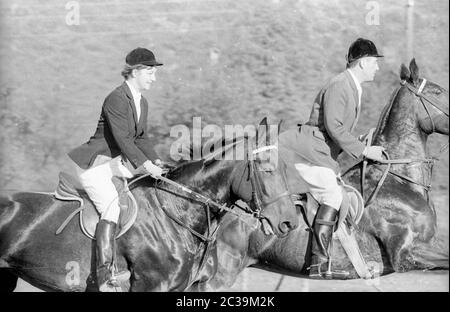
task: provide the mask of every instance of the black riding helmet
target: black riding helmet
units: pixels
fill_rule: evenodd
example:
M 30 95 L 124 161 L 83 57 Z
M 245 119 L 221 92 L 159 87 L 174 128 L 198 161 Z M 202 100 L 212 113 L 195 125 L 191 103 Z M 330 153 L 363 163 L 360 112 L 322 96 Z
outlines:
M 384 56 L 379 54 L 375 45 L 372 41 L 371 41 L 367 39 L 359 38 L 354 42 L 352 43 L 349 49 L 347 56 L 347 63 L 351 63 L 360 58 L 365 57 L 371 56 L 374 57 L 382 57 Z
M 126 64 L 131 65 L 136 65 L 140 64 L 150 66 L 159 66 L 164 65 L 156 60 L 154 55 L 152 51 L 149 50 L 144 48 L 138 47 L 130 52 L 126 57 Z

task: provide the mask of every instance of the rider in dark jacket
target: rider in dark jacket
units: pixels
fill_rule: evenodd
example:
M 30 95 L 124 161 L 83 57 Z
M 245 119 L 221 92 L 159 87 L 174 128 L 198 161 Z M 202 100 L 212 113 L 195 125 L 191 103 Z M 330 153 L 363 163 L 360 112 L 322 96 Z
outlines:
M 147 124 L 148 102 L 141 94 L 143 90 L 148 90 L 154 81 L 157 68 L 161 63 L 157 62 L 153 53 L 145 48 L 136 48 L 126 56 L 126 64 L 122 74 L 126 78 L 124 82 L 107 96 L 104 102 L 95 134 L 87 142 L 76 148 L 69 153 L 70 158 L 75 162 L 79 179 L 84 188 L 100 214 L 100 220 L 97 226 L 95 236 L 97 249 L 97 280 L 100 291 L 112 291 L 119 286 L 120 280 L 129 278 L 129 272 L 115 273 L 113 264 L 116 229 L 119 218 L 120 210 L 117 191 L 111 179 L 114 176 L 130 178 L 139 173 L 149 173 L 156 178 L 160 177 L 162 169 L 158 166 L 161 162 L 155 152 L 147 134 Z

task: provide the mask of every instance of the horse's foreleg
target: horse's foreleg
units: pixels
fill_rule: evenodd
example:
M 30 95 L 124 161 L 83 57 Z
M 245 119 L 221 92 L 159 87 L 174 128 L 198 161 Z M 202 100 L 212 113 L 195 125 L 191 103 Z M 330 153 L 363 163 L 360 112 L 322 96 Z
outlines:
M 449 258 L 448 243 L 443 242 L 435 238 L 434 238 L 428 243 L 419 243 L 415 244 L 411 251 L 411 257 L 413 262 L 418 268 L 423 269 L 440 269 L 449 270 Z
M 390 249 L 388 251 L 391 264 L 393 268 L 396 272 L 404 272 L 412 270 L 435 269 L 449 269 L 449 260 L 448 247 L 440 246 L 434 238 L 431 241 L 427 242 L 422 241 L 404 242 L 395 249 Z
M 185 290 L 187 292 L 212 292 L 217 290 L 212 288 L 211 288 L 209 283 L 207 282 L 197 282 L 195 283 Z
M 219 240 L 218 245 L 217 261 L 218 259 L 217 270 L 212 278 L 198 286 L 207 291 L 221 291 L 232 287 L 235 283 L 239 275 L 244 269 L 252 264 L 257 260 L 253 259 L 250 259 L 243 254 L 242 251 L 234 249 L 220 241 Z

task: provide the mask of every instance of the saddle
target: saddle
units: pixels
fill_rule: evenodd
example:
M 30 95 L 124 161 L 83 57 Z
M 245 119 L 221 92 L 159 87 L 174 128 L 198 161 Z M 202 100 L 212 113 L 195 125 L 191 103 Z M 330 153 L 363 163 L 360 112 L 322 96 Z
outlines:
M 79 213 L 79 220 L 82 232 L 91 239 L 95 239 L 95 231 L 97 224 L 100 219 L 100 216 L 92 202 L 78 180 L 69 174 L 64 172 L 60 172 L 59 177 L 59 183 L 53 197 L 59 200 L 66 201 L 76 201 L 80 203 L 79 207 L 70 214 L 58 229 L 55 234 L 60 234 L 73 217 Z M 119 230 L 116 239 L 125 234 L 134 223 L 136 219 L 138 209 L 136 201 L 132 193 L 128 188 L 128 181 L 114 176 L 112 180 L 119 194 L 119 199 L 120 213 L 118 225 Z
M 347 226 L 354 227 L 358 224 L 364 212 L 364 202 L 360 192 L 351 186 L 346 184 L 341 184 L 342 190 L 343 200 L 339 211 L 337 225 L 335 231 L 343 227 L 345 221 Z M 314 221 L 315 216 L 319 207 L 319 204 L 313 196 L 309 193 L 304 193 L 306 194 L 293 195 L 293 199 L 296 204 L 300 204 L 305 209 L 308 226 L 312 226 Z
M 359 249 L 354 232 L 357 225 L 361 219 L 364 212 L 364 201 L 361 195 L 356 189 L 351 186 L 346 184 L 341 180 L 343 199 L 338 216 L 338 221 L 335 230 L 336 235 L 333 236 L 333 240 L 338 239 L 354 267 L 357 273 L 363 279 L 372 278 L 373 274 L 369 269 Z M 312 232 L 312 228 L 315 216 L 319 207 L 319 204 L 310 193 L 304 193 L 306 194 L 292 195 L 294 203 L 302 208 L 302 213 L 308 227 Z

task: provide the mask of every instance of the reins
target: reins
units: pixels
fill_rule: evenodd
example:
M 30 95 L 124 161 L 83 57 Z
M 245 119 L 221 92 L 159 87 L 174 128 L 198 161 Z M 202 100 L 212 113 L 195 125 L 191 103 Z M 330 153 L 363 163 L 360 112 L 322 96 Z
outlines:
M 158 195 L 158 191 L 161 187 L 161 183 L 155 185 L 154 187 L 156 196 L 159 202 L 164 213 L 174 221 L 181 226 L 185 228 L 194 235 L 201 239 L 202 241 L 207 242 L 214 240 L 213 238 L 217 229 L 211 233 L 210 228 L 210 207 L 213 206 L 217 208 L 221 211 L 225 211 L 233 214 L 242 219 L 242 215 L 249 215 L 254 216 L 254 214 L 243 209 L 245 213 L 240 213 L 235 211 L 231 208 L 217 202 L 201 194 L 190 189 L 184 185 L 169 179 L 165 177 L 160 177 L 157 179 L 161 182 L 164 182 L 190 195 L 189 200 L 194 200 L 201 203 L 205 206 L 206 210 L 208 225 L 208 230 L 209 234 L 208 237 L 194 230 L 188 226 L 181 220 L 170 211 L 168 210 L 166 206 L 161 203 L 161 199 Z M 139 180 L 152 176 L 149 174 L 144 174 L 132 180 L 129 184 L 130 186 Z M 241 219 L 245 222 L 247 220 Z
M 365 204 L 366 207 L 372 203 L 376 197 L 388 174 L 395 176 L 412 184 L 422 187 L 427 193 L 432 189 L 431 180 L 429 184 L 425 184 L 414 180 L 408 176 L 395 172 L 391 170 L 392 165 L 417 163 L 418 162 L 431 164 L 430 169 L 430 176 L 431 178 L 433 166 L 436 159 L 427 158 L 425 159 L 395 159 L 391 160 L 388 153 L 384 150 L 383 153 L 387 160 L 370 161 L 375 164 L 387 165 L 386 169 L 382 170 L 377 166 L 373 166 L 377 169 L 383 172 L 381 177 L 377 184 L 375 189 L 369 197 Z M 367 164 L 367 160 L 364 159 L 359 161 L 348 168 L 342 175 L 343 177 L 354 168 L 362 163 L 363 165 L 361 171 L 361 194 L 364 199 L 364 189 L 365 179 Z
M 200 239 L 206 245 L 195 277 L 191 280 L 194 282 L 203 268 L 209 255 L 210 249 L 212 244 L 216 239 L 218 230 L 222 222 L 223 218 L 218 222 L 213 230 L 211 230 L 212 226 L 211 221 L 211 207 L 217 208 L 220 212 L 224 211 L 236 215 L 240 220 L 253 227 L 255 223 L 249 224 L 246 218 L 250 216 L 251 218 L 259 220 L 265 218 L 262 214 L 263 208 L 272 204 L 284 197 L 289 196 L 289 192 L 287 191 L 269 200 L 261 201 L 260 196 L 263 194 L 260 179 L 253 156 L 261 152 L 278 148 L 273 145 L 269 145 L 253 150 L 247 156 L 247 164 L 249 172 L 252 189 L 252 194 L 251 198 L 256 210 L 247 209 L 235 204 L 231 208 L 204 195 L 192 190 L 186 186 L 165 177 L 159 177 L 154 187 L 156 197 L 163 212 L 178 225 L 188 230 L 193 235 Z M 188 200 L 193 200 L 203 204 L 205 208 L 207 223 L 206 234 L 200 233 L 187 225 L 164 204 L 159 193 L 162 183 L 166 183 L 185 193 L 189 196 Z M 130 186 L 140 180 L 150 176 L 150 174 L 145 174 L 132 180 L 129 184 Z M 177 208 L 173 201 L 170 195 L 171 206 L 175 209 Z M 233 207 L 238 207 L 242 212 L 233 210 Z M 182 196 L 175 193 L 174 195 Z M 246 174 L 244 169 L 243 174 Z
M 387 165 L 386 169 L 382 170 L 377 166 L 374 167 L 377 169 L 383 171 L 383 173 L 374 190 L 365 203 L 365 206 L 370 205 L 376 197 L 388 174 L 390 174 L 405 181 L 423 188 L 427 192 L 427 197 L 429 200 L 429 192 L 432 188 L 431 181 L 434 164 L 440 157 L 443 152 L 449 147 L 449 143 L 442 146 L 436 155 L 428 158 L 414 158 L 394 159 L 390 159 L 389 155 L 385 150 L 383 153 L 387 160 L 383 160 L 371 161 L 376 164 Z M 416 181 L 409 177 L 391 170 L 391 166 L 401 164 L 409 165 L 413 163 L 425 163 L 429 165 L 429 183 L 427 184 Z M 432 123 L 433 133 L 435 130 L 435 124 L 427 106 L 423 100 L 425 100 L 434 106 L 448 117 L 449 113 L 445 109 L 440 107 L 440 104 L 431 97 L 424 94 L 422 92 L 426 84 L 427 80 L 423 79 L 419 88 L 416 88 L 406 81 L 401 81 L 401 85 L 407 88 L 419 98 Z M 362 163 L 360 183 L 361 185 L 361 194 L 364 199 L 364 191 L 365 177 L 367 168 L 368 160 L 365 158 L 351 165 L 341 176 L 344 176 L 351 170 Z M 373 135 L 375 129 L 371 129 L 366 138 L 366 146 L 371 146 Z M 401 88 L 398 88 L 392 100 L 393 102 Z

